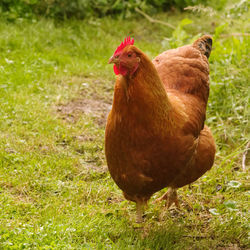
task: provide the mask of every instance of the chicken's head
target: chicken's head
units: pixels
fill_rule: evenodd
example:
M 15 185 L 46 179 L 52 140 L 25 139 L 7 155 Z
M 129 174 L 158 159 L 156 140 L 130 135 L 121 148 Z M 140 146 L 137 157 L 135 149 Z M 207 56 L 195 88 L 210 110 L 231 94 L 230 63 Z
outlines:
M 128 76 L 127 75 L 131 76 L 135 73 L 138 68 L 140 60 L 140 57 L 139 57 L 136 52 L 136 48 L 132 45 L 134 44 L 134 39 L 130 39 L 130 37 L 127 37 L 117 48 L 113 55 L 109 60 L 109 63 L 114 63 L 114 71 L 116 75 L 121 74 L 124 76 Z

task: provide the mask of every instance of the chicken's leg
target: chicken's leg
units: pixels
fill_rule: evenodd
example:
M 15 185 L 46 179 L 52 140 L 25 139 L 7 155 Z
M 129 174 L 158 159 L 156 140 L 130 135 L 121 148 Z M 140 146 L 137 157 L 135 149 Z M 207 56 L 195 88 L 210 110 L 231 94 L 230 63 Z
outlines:
M 136 221 L 138 223 L 142 223 L 143 221 L 142 214 L 143 216 L 144 208 L 144 203 L 141 202 L 137 202 L 136 205 L 136 216 L 137 214 Z
M 166 200 L 166 207 L 169 208 L 174 202 L 176 206 L 178 208 L 180 208 L 180 206 L 178 200 L 177 193 L 177 189 L 173 188 L 170 187 L 168 191 L 161 197 L 154 201 L 156 202 L 163 201 L 161 200 Z

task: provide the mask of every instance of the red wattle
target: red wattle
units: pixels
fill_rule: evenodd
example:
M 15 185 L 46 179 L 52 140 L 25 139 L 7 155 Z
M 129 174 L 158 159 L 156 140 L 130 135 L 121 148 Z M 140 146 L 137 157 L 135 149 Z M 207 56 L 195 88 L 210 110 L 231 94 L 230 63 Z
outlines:
M 114 71 L 114 72 L 116 75 L 120 74 L 120 73 L 117 67 L 116 66 L 115 64 L 113 67 Z
M 120 64 L 119 69 L 115 64 L 113 68 L 114 69 L 114 73 L 117 75 L 120 74 L 124 76 L 127 75 L 128 71 L 124 66 L 123 68 Z

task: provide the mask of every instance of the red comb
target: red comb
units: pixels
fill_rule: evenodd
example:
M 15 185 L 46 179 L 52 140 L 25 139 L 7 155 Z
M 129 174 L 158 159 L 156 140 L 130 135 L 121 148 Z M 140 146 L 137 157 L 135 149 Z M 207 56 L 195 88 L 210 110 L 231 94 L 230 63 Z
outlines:
M 125 37 L 124 43 L 123 41 L 117 48 L 114 53 L 115 54 L 119 52 L 128 45 L 133 45 L 134 43 L 134 39 L 132 38 L 131 40 L 129 35 L 126 39 Z

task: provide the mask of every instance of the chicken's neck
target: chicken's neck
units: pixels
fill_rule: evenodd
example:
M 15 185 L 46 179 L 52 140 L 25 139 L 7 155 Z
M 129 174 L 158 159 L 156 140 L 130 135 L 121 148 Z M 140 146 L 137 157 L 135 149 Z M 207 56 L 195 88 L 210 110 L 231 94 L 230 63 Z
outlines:
M 151 61 L 147 58 L 143 58 L 137 71 L 133 77 L 118 76 L 116 83 L 114 96 L 113 109 L 113 113 L 121 123 L 129 127 L 137 126 L 152 130 L 162 130 L 162 126 L 166 127 L 166 121 L 170 119 L 171 107 L 167 94 L 155 68 Z

